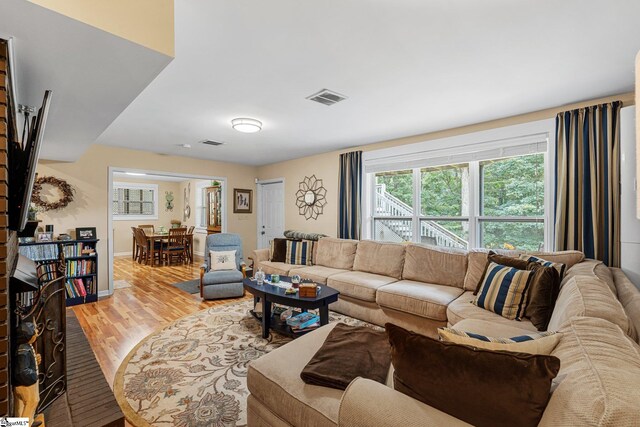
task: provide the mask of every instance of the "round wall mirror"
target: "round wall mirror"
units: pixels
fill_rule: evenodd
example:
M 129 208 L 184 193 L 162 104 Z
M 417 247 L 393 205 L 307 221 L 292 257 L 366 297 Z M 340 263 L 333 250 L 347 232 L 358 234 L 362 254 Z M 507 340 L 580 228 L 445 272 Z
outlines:
M 311 206 L 315 203 L 316 197 L 316 196 L 314 192 L 310 190 L 309 190 L 305 193 L 304 198 L 305 203 L 309 206 Z

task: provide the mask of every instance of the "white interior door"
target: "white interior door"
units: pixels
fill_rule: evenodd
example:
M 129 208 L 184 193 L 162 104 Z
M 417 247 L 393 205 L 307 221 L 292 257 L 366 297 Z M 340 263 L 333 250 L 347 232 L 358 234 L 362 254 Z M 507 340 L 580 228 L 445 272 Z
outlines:
M 283 236 L 284 230 L 284 181 L 273 181 L 269 182 L 258 183 L 260 198 L 259 203 L 258 244 L 259 248 L 267 248 L 270 241 L 274 238 Z

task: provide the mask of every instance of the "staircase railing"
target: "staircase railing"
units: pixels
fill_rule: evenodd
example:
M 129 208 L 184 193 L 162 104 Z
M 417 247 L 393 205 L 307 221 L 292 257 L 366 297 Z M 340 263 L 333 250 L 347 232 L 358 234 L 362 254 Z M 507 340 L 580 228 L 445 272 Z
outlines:
M 381 231 L 384 236 L 386 231 L 394 234 L 397 240 L 404 241 L 408 241 L 412 240 L 412 228 L 411 221 L 407 220 L 413 216 L 413 208 L 386 191 L 386 186 L 383 184 L 377 184 L 376 189 L 377 196 L 376 198 L 375 221 L 383 227 Z M 467 248 L 468 244 L 466 240 L 432 220 L 420 220 L 420 226 L 421 238 L 425 238 L 429 243 L 440 246 L 462 248 Z M 381 216 L 390 218 L 378 218 Z M 406 219 L 397 217 L 409 217 Z

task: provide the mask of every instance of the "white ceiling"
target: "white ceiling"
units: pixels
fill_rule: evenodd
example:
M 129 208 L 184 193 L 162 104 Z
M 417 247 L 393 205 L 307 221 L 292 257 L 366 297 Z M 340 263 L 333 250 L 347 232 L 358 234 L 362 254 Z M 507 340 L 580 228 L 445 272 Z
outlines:
M 176 58 L 131 104 L 98 139 L 98 143 L 150 151 L 258 165 L 343 148 L 490 120 L 632 90 L 634 78 L 634 58 L 640 47 L 640 0 L 393 0 L 326 0 L 318 1 L 282 0 L 259 1 L 241 0 L 175 0 Z M 325 87 L 350 97 L 346 101 L 330 107 L 308 101 L 305 97 Z M 231 130 L 230 119 L 237 117 L 254 117 L 264 122 L 264 129 L 256 134 L 242 134 Z M 205 138 L 228 143 L 218 148 L 197 144 Z M 74 61 L 80 71 L 92 66 L 89 60 Z M 184 143 L 192 144 L 192 150 L 178 147 Z
M 36 107 L 41 106 L 45 89 L 53 90 L 50 113 L 47 122 L 40 158 L 71 161 L 78 158 L 166 65 L 172 58 L 24 0 L 0 0 L 0 37 L 13 39 L 15 63 L 14 70 L 18 103 Z

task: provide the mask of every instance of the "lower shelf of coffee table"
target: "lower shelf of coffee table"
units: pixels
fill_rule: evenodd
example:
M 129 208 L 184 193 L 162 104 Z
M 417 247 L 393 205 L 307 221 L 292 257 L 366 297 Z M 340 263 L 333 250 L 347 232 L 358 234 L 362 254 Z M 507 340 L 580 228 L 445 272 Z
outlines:
M 270 330 L 275 332 L 289 337 L 296 338 L 311 332 L 318 328 L 311 329 L 306 331 L 298 332 L 294 332 L 289 325 L 279 319 L 279 317 L 276 321 L 276 316 L 272 315 L 270 323 Z M 262 313 L 257 313 L 253 310 L 250 310 L 250 312 L 254 318 L 258 320 L 261 324 L 262 320 Z M 301 311 L 294 311 L 293 314 L 294 315 L 301 313 Z

